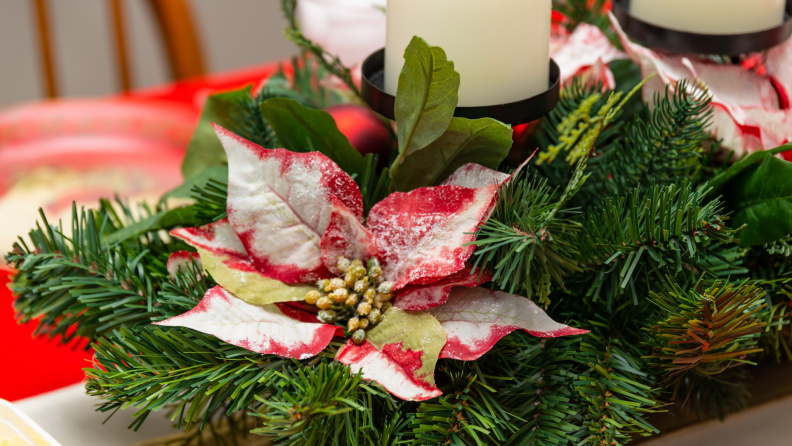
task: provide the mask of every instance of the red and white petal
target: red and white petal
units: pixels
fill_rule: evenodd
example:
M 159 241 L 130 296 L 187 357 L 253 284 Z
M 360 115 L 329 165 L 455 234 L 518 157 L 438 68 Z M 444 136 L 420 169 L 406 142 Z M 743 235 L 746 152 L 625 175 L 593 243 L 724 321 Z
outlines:
M 385 313 L 381 322 L 368 332 L 368 340 L 359 346 L 350 341 L 337 353 L 336 360 L 349 365 L 353 372 L 361 371 L 363 378 L 376 381 L 397 397 L 412 401 L 422 401 L 441 395 L 440 391 L 435 387 L 434 370 L 441 351 L 446 342 L 446 337 L 438 321 L 429 314 L 421 312 L 406 312 L 396 308 L 392 308 Z
M 166 267 L 170 277 L 176 277 L 177 272 L 182 269 L 187 270 L 193 262 L 198 266 L 199 272 L 203 270 L 200 256 L 198 252 L 191 253 L 187 251 L 178 251 L 170 254 Z
M 616 18 L 611 14 L 611 20 L 630 58 L 641 66 L 643 76 L 658 74 L 643 87 L 644 100 L 652 102 L 656 93 L 664 93 L 667 85 L 675 86 L 678 81 L 685 79 L 697 80 L 701 84 L 706 86 L 712 96 L 715 113 L 712 130 L 716 137 L 723 139 L 723 147 L 732 150 L 738 158 L 750 151 L 775 148 L 779 141 L 787 141 L 790 132 L 785 125 L 777 125 L 788 120 L 787 111 L 780 111 L 779 87 L 786 92 L 779 80 L 750 71 L 739 65 L 727 65 L 704 62 L 679 55 L 660 54 L 631 42 L 621 28 Z M 773 115 L 773 119 L 757 119 L 756 113 Z M 773 71 L 783 76 L 784 71 L 774 65 Z M 698 87 L 691 84 L 691 89 Z
M 458 186 L 470 188 L 477 188 L 495 185 L 501 185 L 510 178 L 509 174 L 503 173 L 480 165 L 475 163 L 468 163 L 459 168 L 440 185 L 445 186 Z
M 215 336 L 224 341 L 257 353 L 270 354 L 291 358 L 304 359 L 317 355 L 330 343 L 336 331 L 336 327 L 331 325 L 301 322 L 287 316 L 275 305 L 258 306 L 249 304 L 235 297 L 221 287 L 215 287 L 208 291 L 202 301 L 191 311 L 155 324 L 161 326 L 184 327 Z
M 357 259 L 366 260 L 379 256 L 379 249 L 374 235 L 361 224 L 357 217 L 338 200 L 334 196 L 333 201 L 333 210 L 330 222 L 321 240 L 321 247 L 324 264 L 331 273 L 338 275 L 341 274 L 337 267 L 338 258 L 342 256 L 348 259 Z
M 444 277 L 455 273 L 464 268 L 475 247 L 466 244 L 473 241 L 480 224 L 490 216 L 493 201 L 498 191 L 497 184 L 476 189 L 454 186 L 443 186 L 418 189 L 408 193 L 393 193 L 371 210 L 368 221 L 368 228 L 376 237 L 382 253 L 380 257 L 386 279 L 394 283 L 394 289 L 398 290 L 411 283 L 419 282 L 423 279 Z
M 588 331 L 577 329 L 555 322 L 539 307 L 527 298 L 506 293 L 479 288 L 454 288 L 445 304 L 427 311 L 438 320 L 445 331 L 448 340 L 439 357 L 470 361 L 477 359 L 493 348 L 500 339 L 516 330 L 521 329 L 537 337 L 550 338 L 588 333 Z
M 612 80 L 613 76 L 607 66 L 610 62 L 628 57 L 625 53 L 613 46 L 608 38 L 597 26 L 581 23 L 568 38 L 551 53 L 551 57 L 557 62 L 561 70 L 562 82 L 566 83 L 574 77 L 588 71 L 593 67 L 597 66 L 597 76 L 603 76 L 605 81 Z
M 786 104 L 789 104 L 789 100 L 792 100 L 792 38 L 786 40 L 783 44 L 774 47 L 767 51 L 764 65 L 766 69 L 767 75 L 775 79 L 779 87 L 784 90 L 779 94 L 783 94 L 786 100 Z
M 226 219 L 200 227 L 174 229 L 169 233 L 173 236 L 182 239 L 191 246 L 209 251 L 216 254 L 228 254 L 240 257 L 247 257 L 247 253 L 241 241 L 234 231 L 229 221 Z
M 400 345 L 386 345 L 381 352 L 368 341 L 356 346 L 350 339 L 337 353 L 336 360 L 349 366 L 352 373 L 362 372 L 363 378 L 375 381 L 380 384 L 396 397 L 409 401 L 423 401 L 440 396 L 442 392 L 434 385 L 413 377 L 410 371 L 420 359 L 421 352 L 403 351 Z
M 443 304 L 446 302 L 451 291 L 452 287 L 476 287 L 491 280 L 491 274 L 487 272 L 482 273 L 474 272 L 469 268 L 465 269 L 434 283 L 427 285 L 408 285 L 398 292 L 394 300 L 394 306 L 406 311 L 421 311 L 430 309 Z
M 281 149 L 271 150 L 262 148 L 215 125 L 219 139 L 226 151 L 229 163 L 229 181 L 228 212 L 230 221 L 257 269 L 271 277 L 287 283 L 309 282 L 329 275 L 322 261 L 320 245 L 321 239 L 330 222 L 333 209 L 332 197 L 336 197 L 361 222 L 363 215 L 362 197 L 354 181 L 327 157 L 318 152 L 296 153 Z

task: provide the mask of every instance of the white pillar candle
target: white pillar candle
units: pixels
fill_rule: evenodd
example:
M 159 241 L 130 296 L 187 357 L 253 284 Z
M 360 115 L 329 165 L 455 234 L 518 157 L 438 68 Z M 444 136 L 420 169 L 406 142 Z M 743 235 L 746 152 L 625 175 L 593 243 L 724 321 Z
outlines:
M 694 33 L 719 35 L 752 33 L 773 28 L 782 24 L 784 20 L 785 0 L 630 0 L 630 14 L 645 22 L 669 29 Z
M 385 71 L 385 88 L 388 93 L 396 94 L 399 75 L 404 63 L 404 52 L 414 35 L 423 38 L 431 45 L 442 47 L 460 75 L 459 106 L 484 106 L 513 102 L 529 98 L 547 90 L 549 77 L 549 48 L 552 0 L 390 0 L 387 5 L 387 37 Z

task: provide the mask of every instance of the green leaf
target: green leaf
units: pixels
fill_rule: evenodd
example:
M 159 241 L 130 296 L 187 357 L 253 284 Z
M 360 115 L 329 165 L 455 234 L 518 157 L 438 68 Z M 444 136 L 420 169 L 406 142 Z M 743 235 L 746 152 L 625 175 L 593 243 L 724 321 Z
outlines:
M 754 246 L 777 241 L 792 233 L 792 163 L 775 158 L 772 154 L 766 153 L 761 164 L 748 167 L 731 185 L 727 194 L 729 207 L 733 210 L 734 227 L 747 225 L 740 237 L 742 246 Z
M 339 167 L 350 175 L 355 174 L 359 177 L 366 171 L 366 165 L 364 157 L 352 147 L 348 139 L 339 130 L 333 117 L 325 111 L 308 109 L 294 100 L 283 98 L 274 98 L 260 104 L 261 111 L 286 149 L 296 152 L 304 152 L 319 151 L 336 163 Z
M 750 167 L 758 163 L 763 161 L 767 154 L 773 155 L 786 152 L 792 150 L 792 145 L 786 145 L 770 150 L 756 152 L 746 157 L 735 163 L 725 171 L 707 183 L 707 187 L 711 188 L 708 195 L 712 195 L 718 192 L 725 186 L 741 173 Z
M 102 237 L 102 244 L 104 245 L 111 246 L 129 239 L 136 237 L 159 227 L 159 222 L 166 213 L 167 212 L 163 211 L 158 213 L 123 228 L 105 237 Z
M 399 78 L 397 95 L 395 103 L 395 116 L 398 128 L 399 155 L 393 164 L 392 176 L 395 180 L 400 166 L 405 157 L 426 147 L 441 136 L 449 126 L 458 102 L 458 91 L 460 83 L 460 75 L 455 71 L 453 62 L 447 60 L 445 52 L 440 47 L 432 47 L 419 37 L 414 37 L 405 52 L 405 63 Z
M 206 168 L 198 174 L 185 180 L 183 184 L 163 195 L 161 202 L 170 198 L 191 198 L 192 196 L 191 192 L 194 187 L 203 187 L 211 180 L 227 183 L 228 175 L 228 167 L 224 165 L 218 165 Z
M 172 229 L 178 227 L 191 227 L 198 226 L 204 223 L 197 216 L 195 212 L 196 206 L 192 205 L 158 213 L 119 230 L 107 236 L 102 238 L 102 244 L 108 246 L 112 246 L 129 239 L 137 237 L 152 231 Z
M 211 95 L 207 101 L 198 125 L 188 146 L 186 155 L 182 165 L 183 178 L 188 179 L 200 173 L 208 167 L 223 165 L 227 163 L 226 155 L 219 140 L 211 126 L 214 123 L 227 128 L 232 117 L 232 111 L 241 108 L 245 102 L 251 99 L 251 85 L 242 89 Z
M 453 118 L 446 132 L 439 138 L 423 149 L 406 156 L 401 166 L 404 170 L 395 178 L 395 191 L 409 191 L 419 187 L 438 185 L 460 167 L 468 163 L 474 162 L 495 170 L 508 154 L 512 144 L 512 131 L 510 126 L 489 118 L 474 120 L 459 118 Z

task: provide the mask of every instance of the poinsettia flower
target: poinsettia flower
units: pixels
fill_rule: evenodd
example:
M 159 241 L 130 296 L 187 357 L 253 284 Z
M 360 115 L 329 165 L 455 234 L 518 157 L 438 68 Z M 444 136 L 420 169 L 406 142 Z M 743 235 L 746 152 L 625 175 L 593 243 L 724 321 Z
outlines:
M 488 274 L 471 270 L 466 263 L 473 251 L 474 234 L 493 209 L 499 187 L 512 177 L 475 164 L 463 166 L 438 187 L 421 188 L 407 193 L 393 193 L 372 208 L 364 225 L 362 196 L 353 179 L 320 152 L 296 153 L 280 149 L 264 149 L 217 126 L 216 131 L 229 159 L 228 219 L 202 227 L 175 230 L 171 232 L 197 249 L 204 269 L 218 283 L 193 310 L 162 322 L 158 325 L 189 327 L 258 353 L 305 359 L 321 353 L 335 336 L 343 336 L 343 328 L 316 317 L 322 302 L 307 302 L 308 296 L 317 295 L 317 280 L 326 292 L 331 283 L 341 283 L 343 297 L 338 306 L 356 305 L 356 316 L 347 322 L 348 329 L 367 336 L 348 340 L 335 357 L 365 378 L 379 382 L 393 394 L 406 400 L 425 400 L 442 394 L 434 383 L 434 366 L 439 358 L 474 360 L 490 350 L 502 337 L 520 328 L 536 336 L 553 337 L 587 333 L 555 322 L 527 298 L 477 287 L 491 278 Z M 373 262 L 367 273 L 378 282 L 377 291 L 386 301 L 351 302 L 341 276 L 351 270 L 340 259 L 361 259 Z M 190 259 L 180 253 L 174 255 L 173 266 Z M 364 298 L 375 289 L 367 286 L 358 290 Z M 357 313 L 371 326 L 359 328 Z
M 568 84 L 574 77 L 583 77 L 588 84 L 602 83 L 605 89 L 614 89 L 616 85 L 613 73 L 608 66 L 610 62 L 628 58 L 627 54 L 613 46 L 607 36 L 596 26 L 581 22 L 570 35 L 564 28 L 556 28 L 551 38 L 551 56 L 558 64 L 561 70 L 562 84 Z
M 617 19 L 611 13 L 610 18 L 630 58 L 640 66 L 644 77 L 656 74 L 643 88 L 644 101 L 653 102 L 655 93 L 663 93 L 668 85 L 675 86 L 679 80 L 692 79 L 706 86 L 712 96 L 713 114 L 711 129 L 715 137 L 722 139 L 722 147 L 734 151 L 737 158 L 747 153 L 774 148 L 792 140 L 792 112 L 787 101 L 782 101 L 778 94 L 787 99 L 792 80 L 788 67 L 792 61 L 792 49 L 788 49 L 792 43 L 788 42 L 776 49 L 770 50 L 766 75 L 751 71 L 740 65 L 719 64 L 683 55 L 658 52 L 633 43 L 623 31 Z

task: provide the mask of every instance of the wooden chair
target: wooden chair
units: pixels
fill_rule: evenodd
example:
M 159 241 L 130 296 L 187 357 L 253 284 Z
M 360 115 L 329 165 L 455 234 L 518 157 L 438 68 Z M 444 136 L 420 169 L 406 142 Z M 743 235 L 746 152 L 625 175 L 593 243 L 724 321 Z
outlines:
M 191 15 L 188 0 L 146 0 L 158 24 L 168 57 L 172 79 L 177 80 L 204 75 L 204 67 L 201 49 Z M 52 50 L 48 0 L 33 0 L 39 37 L 40 54 L 44 71 L 45 89 L 48 97 L 53 98 L 58 96 L 58 85 Z M 107 0 L 111 11 L 119 85 L 123 91 L 128 91 L 132 88 L 122 0 Z

